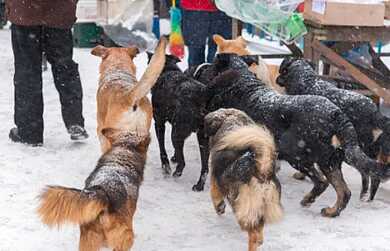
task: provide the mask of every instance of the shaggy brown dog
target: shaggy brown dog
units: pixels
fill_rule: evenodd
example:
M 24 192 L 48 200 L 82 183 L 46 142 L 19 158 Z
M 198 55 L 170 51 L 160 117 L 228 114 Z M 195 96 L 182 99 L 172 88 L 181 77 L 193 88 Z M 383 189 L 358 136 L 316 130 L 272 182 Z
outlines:
M 43 222 L 50 227 L 62 225 L 67 222 L 80 225 L 80 251 L 97 251 L 106 246 L 116 251 L 126 251 L 130 249 L 134 240 L 133 228 L 132 224 L 137 202 L 140 186 L 142 181 L 147 149 L 150 141 L 149 135 L 141 136 L 125 133 L 120 133 L 113 129 L 104 129 L 102 133 L 112 143 L 112 148 L 99 159 L 97 166 L 85 181 L 85 186 L 82 190 L 57 186 L 48 186 L 40 196 L 40 205 L 37 211 Z
M 284 93 L 284 88 L 283 88 L 276 84 L 276 80 L 279 75 L 279 66 L 265 63 L 265 62 L 259 55 L 257 62 L 249 66 L 250 71 L 256 74 L 256 77 L 261 80 L 267 85 L 275 91 L 279 93 Z M 240 56 L 244 56 L 251 55 L 247 47 L 247 42 L 240 36 L 233 40 L 228 40 L 219 35 L 214 35 L 213 38 L 218 47 L 218 53 L 234 53 Z
M 208 114 L 205 118 L 205 129 L 208 136 L 210 136 L 210 152 L 209 165 L 211 169 L 211 197 L 216 211 L 219 215 L 225 213 L 225 204 L 224 199 L 226 198 L 231 206 L 239 224 L 242 230 L 248 232 L 248 251 L 257 251 L 257 247 L 263 243 L 263 232 L 264 224 L 272 223 L 282 218 L 283 212 L 280 202 L 281 191 L 279 182 L 275 174 L 274 168 L 276 156 L 274 140 L 270 132 L 263 127 L 257 126 L 253 120 L 243 112 L 235 109 L 220 109 L 216 111 Z
M 152 105 L 146 95 L 154 85 L 164 66 L 165 62 L 165 50 L 167 43 L 166 38 L 161 38 L 148 67 L 139 82 L 136 80 L 136 68 L 133 62 L 133 58 L 138 54 L 138 49 L 134 47 L 128 48 L 107 48 L 102 46 L 98 46 L 93 49 L 91 53 L 102 58 L 100 66 L 100 73 L 99 86 L 97 94 L 97 133 L 101 144 L 101 148 L 103 153 L 110 149 L 110 143 L 102 134 L 103 128 L 112 128 L 123 131 L 130 131 L 145 134 L 149 133 L 152 117 Z

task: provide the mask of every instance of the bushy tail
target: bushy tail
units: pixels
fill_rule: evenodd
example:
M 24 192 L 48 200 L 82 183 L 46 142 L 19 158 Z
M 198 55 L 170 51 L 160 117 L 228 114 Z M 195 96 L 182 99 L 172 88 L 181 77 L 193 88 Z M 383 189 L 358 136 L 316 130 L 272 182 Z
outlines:
M 368 174 L 384 181 L 390 178 L 390 166 L 379 162 L 368 157 L 363 151 L 360 147 L 358 141 L 357 134 L 353 125 L 346 116 L 346 115 L 341 112 L 339 112 L 334 120 L 336 125 L 339 125 L 339 129 L 336 135 L 338 136 L 341 141 L 342 147 L 345 153 L 344 161 L 357 169 L 362 173 Z
M 225 150 L 234 150 L 237 152 L 242 152 L 242 156 L 236 161 L 236 167 L 241 163 L 249 163 L 251 158 L 254 159 L 255 163 L 256 173 L 261 176 L 262 179 L 269 179 L 273 173 L 273 165 L 275 158 L 275 145 L 273 137 L 267 129 L 259 126 L 254 125 L 252 126 L 246 126 L 233 130 L 225 135 L 214 148 L 218 151 Z M 238 167 L 235 169 L 238 175 L 240 175 L 240 171 Z
M 272 223 L 280 220 L 284 214 L 280 202 L 280 193 L 274 172 L 275 150 L 275 145 L 274 140 L 270 132 L 263 127 L 257 126 L 245 126 L 232 131 L 223 137 L 220 142 L 216 147 L 217 151 L 222 149 L 227 150 L 231 149 L 236 151 L 243 152 L 240 158 L 226 170 L 230 175 L 241 181 L 248 181 L 240 186 L 238 197 L 234 207 L 235 214 L 241 227 L 246 230 L 258 227 L 261 222 Z
M 165 37 L 161 37 L 158 44 L 154 54 L 151 59 L 150 62 L 136 87 L 135 86 L 134 95 L 135 99 L 141 99 L 149 92 L 156 82 L 158 78 L 163 70 L 165 64 L 166 58 L 165 51 L 167 44 L 167 40 Z
M 56 227 L 68 222 L 81 225 L 95 220 L 101 212 L 107 208 L 107 204 L 104 200 L 97 198 L 99 197 L 95 191 L 86 192 L 76 189 L 57 186 L 49 186 L 40 194 L 40 204 L 37 211 L 43 223 L 51 227 L 56 225 Z

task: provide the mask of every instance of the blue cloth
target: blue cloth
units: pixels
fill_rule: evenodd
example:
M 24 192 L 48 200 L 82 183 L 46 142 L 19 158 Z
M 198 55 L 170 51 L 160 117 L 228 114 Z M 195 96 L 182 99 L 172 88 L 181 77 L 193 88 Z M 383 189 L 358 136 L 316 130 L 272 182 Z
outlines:
M 232 35 L 232 19 L 222 12 L 220 11 L 213 12 L 201 11 L 196 11 L 182 10 L 182 31 L 185 44 L 189 49 L 189 57 L 188 62 L 189 66 L 199 65 L 206 61 L 205 53 L 206 43 L 208 44 L 207 62 L 212 62 L 216 53 L 217 47 L 212 38 L 213 34 L 218 34 L 227 39 L 231 39 Z

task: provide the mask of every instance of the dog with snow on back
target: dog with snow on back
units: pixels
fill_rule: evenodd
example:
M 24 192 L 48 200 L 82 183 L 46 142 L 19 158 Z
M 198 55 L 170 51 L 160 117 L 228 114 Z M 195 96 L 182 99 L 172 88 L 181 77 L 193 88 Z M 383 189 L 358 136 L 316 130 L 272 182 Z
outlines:
M 263 242 L 263 233 L 264 225 L 278 221 L 284 216 L 280 201 L 281 195 L 281 189 L 279 181 L 275 174 L 276 151 L 273 137 L 269 131 L 263 127 L 258 125 L 243 112 L 235 109 L 220 109 L 208 114 L 205 118 L 205 132 L 210 138 L 210 152 L 209 163 L 211 171 L 211 197 L 216 212 L 220 215 L 225 212 L 225 198 L 229 203 L 242 230 L 248 232 L 248 251 L 255 251 Z
M 103 136 L 102 131 L 105 128 L 113 128 L 117 130 L 137 132 L 140 134 L 145 134 L 149 133 L 151 125 L 153 109 L 150 101 L 146 96 L 154 85 L 162 70 L 165 62 L 165 51 L 167 44 L 166 38 L 162 37 L 159 42 L 156 48 L 154 57 L 152 58 L 143 75 L 138 82 L 136 78 L 136 67 L 133 60 L 139 51 L 136 47 L 124 48 L 108 48 L 99 45 L 90 52 L 94 55 L 103 58 L 99 68 L 100 75 L 99 80 L 99 85 L 97 93 L 97 132 L 103 154 L 110 149 L 110 141 Z
M 193 187 L 193 191 L 203 191 L 204 185 L 208 171 L 207 160 L 207 138 L 204 137 L 203 126 L 203 120 L 206 113 L 206 104 L 208 99 L 207 86 L 185 75 L 178 66 L 180 59 L 172 55 L 166 55 L 166 62 L 162 72 L 151 92 L 152 94 L 153 115 L 155 122 L 155 129 L 159 144 L 161 162 L 164 173 L 168 175 L 171 173 L 170 163 L 166 152 L 164 139 L 165 133 L 165 123 L 168 122 L 172 125 L 171 139 L 175 150 L 174 156 L 170 159 L 177 163 L 176 169 L 172 176 L 176 177 L 180 177 L 185 166 L 185 162 L 183 150 L 185 139 L 195 132 L 197 135 L 201 157 L 202 170 L 199 180 Z M 148 53 L 149 59 L 153 57 L 154 54 Z
M 133 220 L 139 194 L 139 190 L 143 177 L 146 155 L 150 139 L 149 135 L 138 135 L 131 133 L 118 131 L 111 128 L 101 130 L 103 134 L 109 141 L 112 146 L 99 160 L 95 169 L 85 181 L 85 186 L 82 190 L 58 186 L 49 186 L 41 193 L 38 212 L 43 223 L 51 227 L 58 226 L 68 223 L 80 225 L 80 236 L 79 251 L 97 251 L 104 247 L 110 248 L 116 251 L 128 251 L 134 243 Z
M 371 158 L 375 158 L 382 163 L 390 163 L 390 119 L 381 114 L 376 105 L 371 99 L 361 94 L 351 91 L 337 88 L 337 84 L 331 80 L 318 75 L 310 62 L 304 59 L 296 58 L 285 58 L 280 67 L 280 75 L 277 79 L 277 83 L 286 89 L 287 94 L 294 95 L 302 95 L 306 94 L 317 95 L 325 97 L 338 106 L 350 119 L 357 133 L 360 145 L 365 153 Z M 370 194 L 368 197 L 369 176 L 361 171 L 362 179 L 362 188 L 360 196 L 363 199 L 373 200 L 380 183 L 380 179 L 373 177 L 371 179 L 371 185 Z
M 302 172 L 312 180 L 314 185 L 312 190 L 301 201 L 302 206 L 309 206 L 327 189 L 329 182 L 336 191 L 337 199 L 334 206 L 323 208 L 321 212 L 323 216 L 330 217 L 338 216 L 346 207 L 349 201 L 351 193 L 343 177 L 341 166 L 343 161 L 373 177 L 384 180 L 390 177 L 390 167 L 369 158 L 360 148 L 355 129 L 349 119 L 335 104 L 323 97 L 312 95 L 305 95 L 295 96 L 278 94 L 269 88 L 250 71 L 247 64 L 240 56 L 233 54 L 218 54 L 213 64 L 203 67 L 195 75 L 191 70 L 187 71 L 200 81 L 209 85 L 209 92 L 215 93 L 207 104 L 208 111 L 214 111 L 223 108 L 235 108 L 246 112 L 255 122 L 263 124 L 274 134 L 278 151 L 278 157 L 289 162 L 292 167 Z M 335 136 L 341 143 L 340 147 L 333 145 L 332 140 Z M 321 173 L 315 168 L 314 163 L 319 166 Z

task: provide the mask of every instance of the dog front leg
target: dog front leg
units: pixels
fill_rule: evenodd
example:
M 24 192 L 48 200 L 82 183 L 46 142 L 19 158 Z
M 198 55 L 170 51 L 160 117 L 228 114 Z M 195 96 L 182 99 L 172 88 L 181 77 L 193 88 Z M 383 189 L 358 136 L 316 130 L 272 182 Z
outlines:
M 215 177 L 211 176 L 210 181 L 210 192 L 213 205 L 217 214 L 220 215 L 224 214 L 226 205 L 224 201 L 224 199 L 223 195 L 220 190 L 217 183 L 216 182 Z
M 263 244 L 264 239 L 263 232 L 264 227 L 264 223 L 261 223 L 257 230 L 249 230 L 248 233 L 248 251 L 256 251 L 259 246 Z
M 209 171 L 208 166 L 209 149 L 208 148 L 208 140 L 209 139 L 204 136 L 204 132 L 203 130 L 199 130 L 197 134 L 197 137 L 200 151 L 201 161 L 201 165 L 202 165 L 201 169 L 201 173 L 198 182 L 193 186 L 192 190 L 195 191 L 203 191 L 204 187 L 207 177 Z
M 171 171 L 170 165 L 166 151 L 165 146 L 165 123 L 162 122 L 155 118 L 155 129 L 158 140 L 159 147 L 160 151 L 160 159 L 162 164 L 162 168 L 164 175 L 170 175 Z

